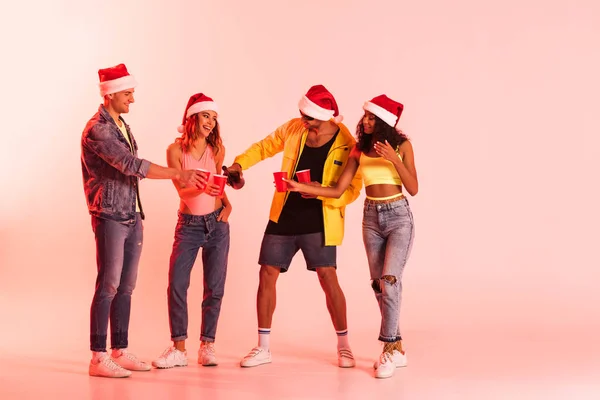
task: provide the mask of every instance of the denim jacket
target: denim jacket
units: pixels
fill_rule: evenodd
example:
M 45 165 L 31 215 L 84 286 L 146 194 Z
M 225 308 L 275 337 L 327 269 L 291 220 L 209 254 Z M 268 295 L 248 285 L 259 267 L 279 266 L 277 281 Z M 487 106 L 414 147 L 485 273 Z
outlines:
M 98 111 L 88 122 L 82 134 L 81 145 L 82 152 L 81 157 L 84 190 L 89 211 L 91 215 L 124 223 L 135 223 L 136 198 L 139 194 L 138 179 L 146 177 L 151 162 L 137 157 L 137 144 L 131 132 L 130 128 L 120 116 L 119 118 L 124 124 L 131 140 L 133 151 L 123 136 L 119 128 L 104 106 L 100 105 Z M 142 218 L 145 216 L 141 211 Z

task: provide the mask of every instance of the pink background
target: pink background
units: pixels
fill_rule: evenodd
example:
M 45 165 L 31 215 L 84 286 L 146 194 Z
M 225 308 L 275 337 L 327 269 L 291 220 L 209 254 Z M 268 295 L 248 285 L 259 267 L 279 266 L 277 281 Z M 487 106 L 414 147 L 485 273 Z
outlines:
M 298 113 L 297 102 L 312 84 L 323 84 L 335 95 L 348 128 L 354 132 L 364 101 L 382 92 L 406 105 L 400 124 L 413 142 L 420 183 L 419 195 L 410 200 L 416 223 L 416 242 L 405 272 L 402 320 L 407 350 L 419 338 L 460 348 L 473 356 L 500 346 L 517 366 L 531 347 L 553 360 L 573 360 L 574 370 L 599 377 L 600 282 L 598 194 L 600 58 L 600 3 L 590 0 L 427 1 L 238 1 L 65 1 L 13 3 L 0 13 L 2 92 L 0 234 L 0 355 L 16 354 L 15 342 L 26 344 L 28 355 L 76 353 L 85 373 L 88 359 L 89 309 L 95 278 L 95 245 L 83 193 L 79 158 L 81 130 L 100 102 L 97 69 L 124 62 L 139 82 L 130 114 L 124 116 L 134 131 L 142 157 L 166 166 L 165 150 L 175 137 L 188 96 L 201 90 L 219 103 L 223 139 L 227 149 L 225 163 Z M 217 343 L 241 358 L 256 342 L 255 298 L 258 280 L 256 260 L 273 193 L 272 172 L 279 168 L 280 155 L 247 170 L 244 190 L 225 189 L 233 204 L 229 271 Z M 166 294 L 167 272 L 179 199 L 171 182 L 144 180 L 140 186 L 146 213 L 144 247 L 133 303 L 130 344 L 141 357 L 151 360 L 169 343 Z M 316 276 L 306 271 L 303 259 L 298 254 L 288 275 L 280 277 L 272 340 L 279 348 L 301 342 L 323 344 L 323 359 L 335 348 L 335 337 Z M 346 239 L 338 251 L 339 277 L 348 301 L 350 339 L 366 358 L 377 355 L 378 310 L 371 292 L 361 233 L 363 195 L 347 208 Z M 201 269 L 196 267 L 190 291 L 190 347 L 195 348 L 200 325 Z

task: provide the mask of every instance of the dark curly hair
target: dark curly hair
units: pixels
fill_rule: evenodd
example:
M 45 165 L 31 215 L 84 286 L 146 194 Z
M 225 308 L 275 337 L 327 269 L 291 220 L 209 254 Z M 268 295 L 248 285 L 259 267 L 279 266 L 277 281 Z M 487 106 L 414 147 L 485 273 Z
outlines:
M 362 121 L 364 116 L 361 119 L 357 125 L 356 135 L 357 137 L 357 149 L 364 153 L 370 152 L 374 140 L 376 141 L 385 142 L 386 139 L 392 147 L 397 150 L 400 145 L 409 138 L 401 131 L 397 131 L 394 127 L 390 126 L 377 116 L 373 114 L 375 121 L 374 133 L 365 135 Z

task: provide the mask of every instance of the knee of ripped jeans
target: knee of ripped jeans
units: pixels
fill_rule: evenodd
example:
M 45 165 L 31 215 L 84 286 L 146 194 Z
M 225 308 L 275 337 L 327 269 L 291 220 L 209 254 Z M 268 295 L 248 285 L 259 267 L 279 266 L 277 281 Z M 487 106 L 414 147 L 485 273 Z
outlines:
M 393 285 L 397 282 L 397 278 L 395 276 L 391 275 L 385 275 L 381 277 L 382 278 L 372 280 L 371 286 L 373 290 L 377 293 L 381 293 L 382 292 L 381 285 L 381 281 L 384 281 L 391 285 Z
M 371 286 L 375 293 L 377 294 L 381 293 L 381 288 L 380 284 L 379 279 L 375 279 L 371 281 Z

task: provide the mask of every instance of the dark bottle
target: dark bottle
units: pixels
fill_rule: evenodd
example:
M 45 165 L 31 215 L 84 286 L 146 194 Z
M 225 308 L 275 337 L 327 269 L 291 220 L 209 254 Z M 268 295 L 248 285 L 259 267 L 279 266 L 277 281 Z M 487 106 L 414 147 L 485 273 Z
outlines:
M 242 188 L 245 184 L 245 182 L 244 178 L 240 176 L 240 173 L 236 171 L 229 171 L 229 170 L 224 164 L 222 167 L 224 175 L 227 177 L 227 184 L 233 188 L 237 190 Z

